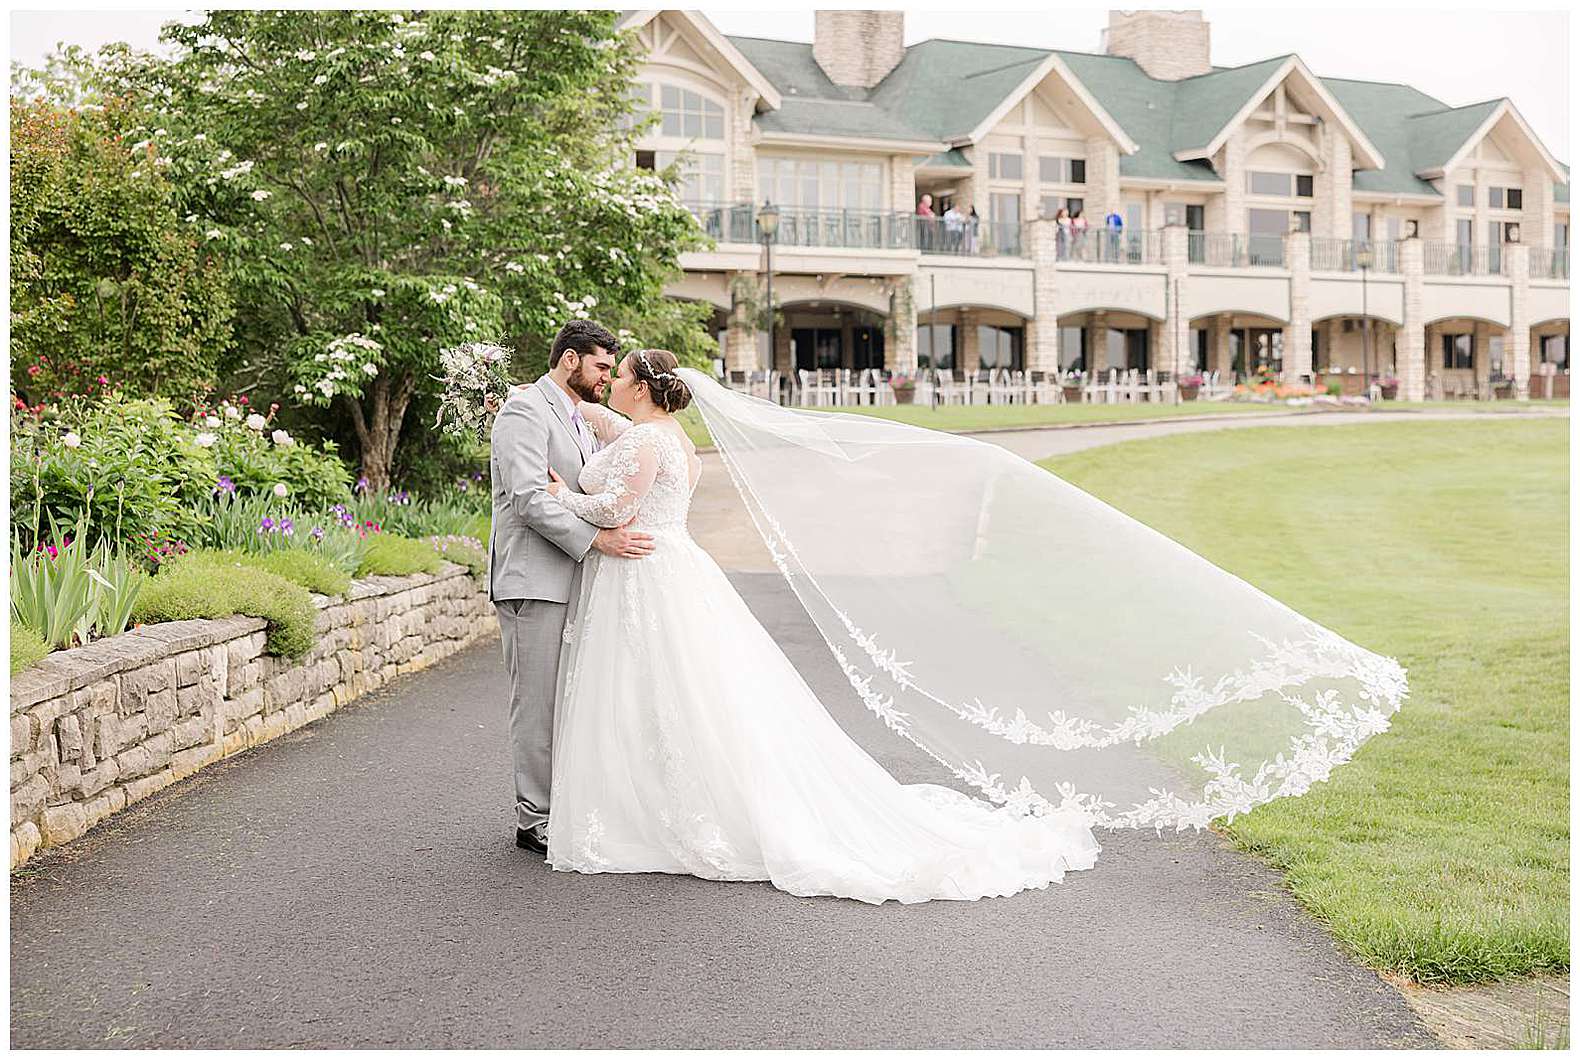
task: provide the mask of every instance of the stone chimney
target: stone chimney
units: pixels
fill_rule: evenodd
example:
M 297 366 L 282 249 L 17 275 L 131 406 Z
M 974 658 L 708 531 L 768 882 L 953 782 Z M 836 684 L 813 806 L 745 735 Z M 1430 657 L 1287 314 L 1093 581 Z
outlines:
M 1200 10 L 1109 10 L 1109 26 L 1103 32 L 1103 50 L 1110 55 L 1132 58 L 1149 76 L 1159 80 L 1176 81 L 1210 72 L 1210 29 Z
M 816 10 L 813 54 L 817 63 L 834 83 L 845 87 L 870 88 L 878 84 L 897 66 L 904 56 L 902 11 Z

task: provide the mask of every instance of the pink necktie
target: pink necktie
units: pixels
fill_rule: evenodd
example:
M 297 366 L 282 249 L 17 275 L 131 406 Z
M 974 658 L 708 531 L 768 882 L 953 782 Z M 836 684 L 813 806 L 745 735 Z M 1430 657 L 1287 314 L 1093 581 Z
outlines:
M 591 443 L 588 436 L 588 430 L 586 422 L 579 409 L 575 409 L 572 415 L 572 422 L 577 431 L 579 440 L 582 444 L 584 448 L 591 448 Z

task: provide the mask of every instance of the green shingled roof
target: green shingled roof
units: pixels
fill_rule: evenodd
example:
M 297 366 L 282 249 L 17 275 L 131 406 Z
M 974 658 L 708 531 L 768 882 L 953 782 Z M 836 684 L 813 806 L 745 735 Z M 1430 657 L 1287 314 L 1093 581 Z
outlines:
M 833 85 L 816 62 L 811 44 L 731 36 L 730 41 L 782 93 L 783 107 L 755 119 L 763 130 L 887 140 L 955 140 L 971 134 L 1054 51 L 1008 45 L 933 39 L 910 46 L 896 69 L 871 91 Z M 1281 56 L 1235 68 L 1215 68 L 1209 73 L 1176 82 L 1154 80 L 1128 58 L 1060 50 L 1055 53 L 1140 149 L 1134 155 L 1120 155 L 1120 176 L 1135 179 L 1219 181 L 1208 162 L 1175 160 L 1175 151 L 1205 147 L 1289 56 Z M 1414 174 L 1443 164 L 1463 145 L 1501 100 L 1454 108 L 1409 86 L 1323 77 L 1322 83 L 1386 159 L 1384 169 L 1355 171 L 1356 191 L 1439 196 L 1437 189 Z M 968 165 L 957 150 L 930 157 L 928 164 Z M 1555 188 L 1556 201 L 1568 203 L 1568 184 Z
M 1415 171 L 1441 169 L 1504 100 L 1495 99 L 1480 103 L 1456 108 L 1439 108 L 1426 113 L 1414 113 L 1410 119 L 1410 159 Z

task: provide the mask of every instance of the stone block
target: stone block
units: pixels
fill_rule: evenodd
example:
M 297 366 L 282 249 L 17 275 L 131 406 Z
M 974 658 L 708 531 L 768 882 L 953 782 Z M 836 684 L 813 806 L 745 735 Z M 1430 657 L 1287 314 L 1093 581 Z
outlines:
M 219 689 L 207 681 L 202 681 L 189 687 L 178 689 L 176 693 L 178 719 L 196 718 L 201 719 L 212 717 L 216 705 L 220 700 Z
M 164 732 L 174 723 L 178 710 L 177 688 L 167 688 L 148 696 L 145 702 L 143 714 L 145 718 L 146 731 L 150 733 Z
M 149 695 L 174 687 L 176 680 L 176 660 L 165 659 L 158 662 L 124 674 L 121 682 L 123 701 L 123 709 L 129 712 L 138 709 Z
M 39 829 L 33 821 L 26 821 L 11 831 L 11 868 L 15 869 L 30 859 L 40 846 L 42 839 Z
M 30 750 L 34 747 L 35 732 L 33 719 L 26 714 L 11 716 L 10 743 L 12 757 Z
M 221 749 L 212 744 L 204 744 L 177 751 L 171 758 L 171 771 L 178 780 L 184 778 L 217 760 Z
M 57 741 L 63 761 L 80 759 L 84 746 L 81 722 L 76 714 L 66 714 L 56 722 Z
M 22 821 L 36 818 L 44 809 L 49 793 L 49 781 L 42 776 L 34 775 L 27 778 L 19 785 L 13 788 L 10 794 L 11 804 L 11 820 L 14 825 Z
M 83 806 L 73 803 L 46 809 L 43 813 L 41 832 L 44 842 L 50 845 L 60 845 L 80 836 L 87 828 L 87 817 Z
M 115 761 L 123 779 L 141 777 L 155 770 L 154 757 L 147 746 L 142 744 L 125 749 L 116 756 Z
M 175 779 L 173 771 L 169 769 L 164 769 L 156 773 L 130 781 L 125 784 L 126 796 L 128 803 L 138 801 L 151 795 L 173 783 Z
M 176 749 L 183 749 L 202 744 L 212 744 L 213 726 L 211 718 L 200 715 L 185 719 L 175 725 L 172 731 L 173 745 Z

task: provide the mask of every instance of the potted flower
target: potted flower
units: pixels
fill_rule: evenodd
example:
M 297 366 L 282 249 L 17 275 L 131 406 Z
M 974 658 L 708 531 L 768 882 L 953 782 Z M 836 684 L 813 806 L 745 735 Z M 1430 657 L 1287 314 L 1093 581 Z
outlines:
M 1182 401 L 1193 401 L 1197 399 L 1199 391 L 1204 381 L 1203 377 L 1199 372 L 1181 376 L 1178 381 L 1179 396 Z
M 1084 380 L 1084 371 L 1073 371 L 1065 374 L 1062 385 L 1063 398 L 1066 403 L 1080 403 L 1082 399 Z
M 1397 397 L 1399 385 L 1399 379 L 1392 375 L 1386 375 L 1377 379 L 1383 400 L 1393 400 Z
M 917 380 L 915 373 L 903 372 L 896 372 L 890 376 L 889 384 L 893 390 L 897 404 L 909 405 L 914 403 Z

